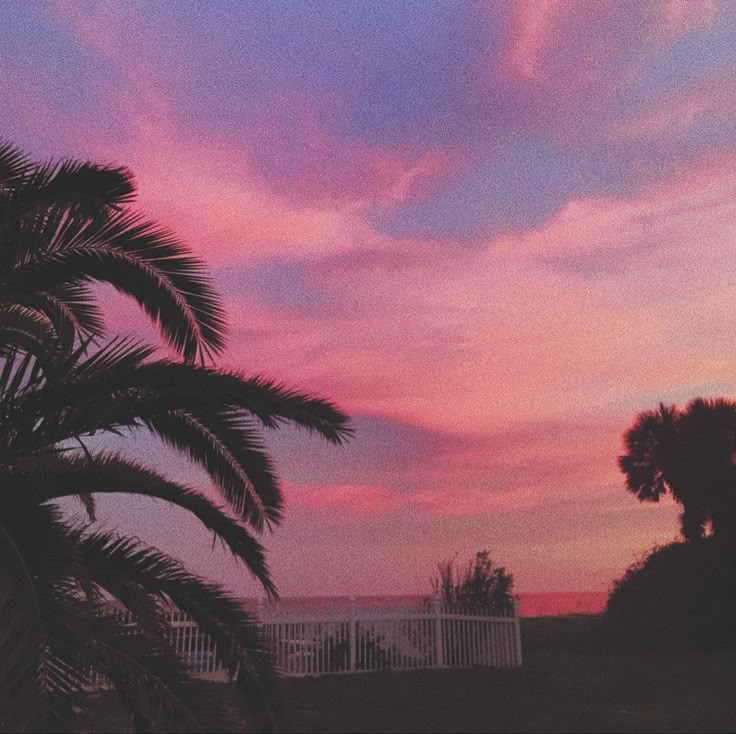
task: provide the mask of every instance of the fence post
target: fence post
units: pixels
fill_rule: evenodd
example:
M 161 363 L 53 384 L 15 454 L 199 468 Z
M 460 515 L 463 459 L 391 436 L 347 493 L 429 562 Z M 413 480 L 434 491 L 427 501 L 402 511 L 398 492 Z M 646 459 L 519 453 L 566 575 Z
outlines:
M 258 625 L 263 625 L 263 617 L 264 605 L 263 598 L 259 596 L 257 599 L 256 620 Z
M 356 648 L 356 619 L 355 596 L 351 596 L 349 606 L 349 620 L 348 624 L 349 630 L 349 646 L 350 650 L 349 659 L 350 671 L 353 672 L 356 670 L 356 659 L 357 655 Z
M 434 617 L 435 635 L 435 663 L 436 667 L 444 667 L 444 662 L 442 630 L 441 607 L 440 599 L 438 593 L 435 593 L 432 606 Z
M 522 667 L 522 648 L 520 626 L 519 596 L 515 596 L 513 602 L 514 626 L 515 646 L 516 658 L 515 662 L 517 667 Z

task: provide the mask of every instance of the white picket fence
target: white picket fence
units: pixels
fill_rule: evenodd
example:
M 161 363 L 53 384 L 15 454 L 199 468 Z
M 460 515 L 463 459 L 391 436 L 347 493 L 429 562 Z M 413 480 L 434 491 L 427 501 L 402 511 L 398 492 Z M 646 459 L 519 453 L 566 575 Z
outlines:
M 360 608 L 352 600 L 349 606 L 314 609 L 292 609 L 259 604 L 257 614 L 280 674 L 289 677 L 428 668 L 462 668 L 480 666 L 509 669 L 521 667 L 522 661 L 518 600 L 508 612 L 489 612 L 481 609 L 461 610 L 444 607 L 436 600 L 421 608 Z M 178 610 L 172 610 L 170 618 L 170 641 L 195 676 L 211 680 L 226 680 L 227 674 L 216 662 L 214 642 L 189 618 Z M 128 612 L 117 611 L 125 620 L 133 624 Z
M 460 610 L 444 608 L 436 601 L 427 608 L 399 609 L 359 608 L 352 602 L 349 607 L 298 611 L 278 608 L 259 608 L 259 617 L 279 668 L 283 675 L 296 676 L 426 668 L 449 668 L 483 666 L 501 668 L 518 668 L 522 663 L 518 603 L 507 613 L 491 613 L 480 610 Z

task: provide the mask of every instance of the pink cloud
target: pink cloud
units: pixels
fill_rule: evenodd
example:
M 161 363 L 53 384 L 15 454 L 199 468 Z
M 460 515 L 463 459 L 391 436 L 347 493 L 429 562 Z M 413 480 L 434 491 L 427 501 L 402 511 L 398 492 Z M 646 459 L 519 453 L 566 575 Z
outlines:
M 717 75 L 693 84 L 688 88 L 680 89 L 661 95 L 627 118 L 616 121 L 611 128 L 612 138 L 659 139 L 668 136 L 681 136 L 688 132 L 698 123 L 733 119 L 736 114 L 736 95 L 734 91 L 736 83 L 736 71 L 732 68 L 727 68 Z
M 248 141 L 222 140 L 213 135 L 204 139 L 178 120 L 168 108 L 168 101 L 154 89 L 149 89 L 140 101 L 135 94 L 111 96 L 106 106 L 120 119 L 125 119 L 126 138 L 114 141 L 90 138 L 84 127 L 66 127 L 66 148 L 72 153 L 112 163 L 123 163 L 134 171 L 139 187 L 139 209 L 173 230 L 209 262 L 240 261 L 277 255 L 282 257 L 319 256 L 362 248 L 384 250 L 392 244 L 390 239 L 365 222 L 361 212 L 362 204 L 350 198 L 329 204 L 299 201 L 283 196 L 264 180 L 253 160 Z M 406 165 L 387 157 L 384 163 L 376 164 L 387 168 L 381 196 L 390 202 L 403 197 L 439 166 L 429 156 Z
M 372 206 L 390 206 L 428 192 L 438 179 L 457 166 L 449 150 L 393 148 L 383 144 L 369 144 L 346 140 L 328 132 L 318 120 L 315 108 L 325 102 L 294 93 L 287 95 L 283 94 L 261 101 L 261 121 L 249 130 L 249 146 L 260 152 L 264 160 L 258 162 L 258 171 L 264 182 L 279 196 L 297 206 L 307 205 L 325 209 L 346 209 L 357 210 Z
M 621 434 L 625 427 L 623 417 L 619 423 L 578 425 L 569 423 L 534 425 L 480 437 L 440 434 L 429 440 L 422 452 L 404 466 L 382 474 L 371 467 L 373 483 L 329 484 L 301 484 L 290 482 L 286 484 L 287 512 L 292 520 L 301 522 L 308 518 L 320 523 L 355 524 L 377 520 L 395 512 L 416 517 L 477 517 L 506 515 L 545 508 L 549 511 L 578 506 L 581 501 L 589 503 L 609 489 L 616 489 L 616 500 L 596 504 L 599 511 L 609 511 L 613 507 L 628 506 L 621 479 L 616 460 L 621 448 Z
M 538 75 L 541 62 L 541 55 L 548 42 L 548 38 L 554 22 L 554 16 L 561 11 L 561 0 L 540 0 L 539 2 L 522 5 L 518 5 L 511 10 L 510 36 L 503 66 L 508 72 L 523 79 L 530 80 Z
M 362 523 L 381 521 L 386 515 L 400 511 L 420 517 L 477 517 L 524 512 L 534 509 L 546 508 L 550 511 L 561 504 L 559 497 L 550 497 L 537 485 L 522 487 L 489 489 L 480 487 L 458 485 L 406 491 L 393 490 L 384 486 L 368 485 L 299 485 L 291 483 L 286 490 L 286 510 L 292 522 L 312 521 L 324 525 L 358 525 Z M 574 501 L 580 502 L 579 495 Z
M 381 486 L 361 485 L 291 485 L 287 491 L 287 510 L 292 521 L 304 520 L 304 513 L 323 524 L 359 524 L 363 522 L 380 520 L 389 513 L 402 510 L 421 516 L 482 516 L 492 512 L 499 513 L 520 512 L 550 504 L 534 487 L 521 490 L 486 490 L 474 487 L 469 488 L 461 486 L 398 492 Z
M 603 82 L 612 83 L 616 76 L 620 78 L 622 70 L 618 65 L 624 62 L 629 68 L 624 74 L 623 82 L 635 80 L 636 60 L 641 54 L 648 54 L 668 46 L 691 30 L 709 26 L 718 13 L 718 2 L 690 2 L 686 0 L 665 0 L 637 5 L 625 5 L 615 0 L 604 0 L 594 3 L 581 1 L 542 0 L 534 3 L 516 3 L 508 6 L 506 50 L 501 68 L 512 75 L 541 86 L 571 86 L 592 87 Z
M 252 113 L 257 121 L 244 132 L 225 135 L 196 130 L 173 105 L 171 89 L 182 90 L 193 74 L 181 50 L 147 28 L 134 8 L 101 1 L 92 12 L 76 0 L 66 0 L 52 10 L 56 17 L 85 44 L 116 67 L 124 82 L 101 92 L 99 116 L 124 120 L 128 139 L 111 145 L 109 140 L 97 146 L 80 130 L 79 148 L 108 161 L 112 154 L 135 172 L 140 186 L 141 207 L 185 237 L 207 260 L 228 260 L 277 255 L 317 255 L 368 248 L 384 249 L 391 241 L 366 223 L 361 213 L 368 207 L 388 207 L 428 191 L 437 179 L 456 166 L 449 150 L 411 150 L 343 141 L 320 126 L 313 110 L 322 101 L 296 93 L 258 100 Z M 263 162 L 259 156 L 269 150 L 271 160 Z
M 381 484 L 302 484 L 294 482 L 285 483 L 286 510 L 291 522 L 302 524 L 308 522 L 330 525 L 358 525 L 380 521 L 390 515 L 416 518 L 465 517 L 497 517 L 539 511 L 554 513 L 579 512 L 584 505 L 591 514 L 631 510 L 633 498 L 624 490 L 623 481 L 616 464 L 616 454 L 610 457 L 610 465 L 602 476 L 600 464 L 606 449 L 605 444 L 587 456 L 588 471 L 582 474 L 573 463 L 568 467 L 562 460 L 550 471 L 550 465 L 534 466 L 534 457 L 528 457 L 522 466 L 522 456 L 515 457 L 516 465 L 512 473 L 507 467 L 502 475 L 496 475 L 496 469 L 503 459 L 488 452 L 488 466 L 483 469 L 488 478 L 481 482 L 477 477 L 465 477 L 457 466 L 444 468 L 431 460 L 415 467 L 413 481 L 420 486 L 412 488 L 399 488 L 394 484 L 401 476 L 387 476 Z M 666 496 L 660 504 L 664 507 L 675 507 L 672 499 Z M 427 482 L 426 487 L 421 484 L 424 476 Z
M 689 2 L 685 0 L 666 0 L 644 3 L 622 3 L 617 0 L 600 0 L 594 3 L 583 0 L 541 0 L 527 3 L 508 3 L 502 10 L 504 46 L 500 57 L 491 71 L 490 78 L 496 83 L 514 82 L 514 126 L 518 129 L 541 129 L 574 148 L 596 147 L 607 143 L 607 131 L 612 122 L 630 103 L 625 96 L 642 88 L 649 67 L 656 57 L 689 33 L 710 27 L 720 10 L 717 2 Z
M 676 393 L 704 383 L 720 384 L 723 390 L 734 384 L 736 356 L 724 335 L 736 328 L 730 312 L 736 268 L 730 256 L 736 223 L 736 179 L 727 158 L 706 159 L 674 179 L 627 198 L 598 197 L 572 201 L 542 226 L 530 231 L 505 235 L 489 242 L 484 250 L 433 257 L 429 247 L 425 256 L 401 261 L 401 267 L 390 267 L 391 260 L 353 260 L 353 268 L 315 264 L 305 283 L 330 293 L 329 306 L 315 312 L 254 308 L 252 302 L 233 300 L 231 310 L 237 320 L 229 362 L 251 370 L 268 372 L 275 363 L 284 380 L 333 397 L 349 411 L 390 417 L 435 430 L 480 435 L 533 421 L 560 420 L 572 416 L 584 420 L 622 399 Z M 550 257 L 606 259 L 604 275 L 578 274 L 547 264 Z
M 696 3 L 689 0 L 664 0 L 655 10 L 649 37 L 653 43 L 668 44 L 695 28 L 708 27 L 716 18 L 720 8 L 720 0 L 700 0 Z
M 490 491 L 478 488 L 457 486 L 450 488 L 421 490 L 414 493 L 411 500 L 425 512 L 434 517 L 461 516 L 471 517 L 492 514 L 502 514 L 524 512 L 542 506 L 551 506 L 537 487 L 507 490 L 505 489 Z
M 604 420 L 575 423 L 568 420 L 531 423 L 499 430 L 480 436 L 458 436 L 451 442 L 434 441 L 422 466 L 408 468 L 406 479 L 412 474 L 420 481 L 430 481 L 432 477 L 442 476 L 444 481 L 453 484 L 463 483 L 477 485 L 490 482 L 495 486 L 523 491 L 533 488 L 546 495 L 546 501 L 563 498 L 572 484 L 578 488 L 586 486 L 597 492 L 600 487 L 618 483 L 620 478 L 616 462 L 621 446 L 621 434 L 627 417 L 606 415 Z
M 441 558 L 459 542 L 469 554 L 493 537 L 521 575 L 539 588 L 590 584 L 602 572 L 620 571 L 631 552 L 674 530 L 672 507 L 637 524 L 642 509 L 622 490 L 615 462 L 621 435 L 638 410 L 676 393 L 678 402 L 703 391 L 736 392 L 736 354 L 733 347 L 736 266 L 732 256 L 736 217 L 736 158 L 718 154 L 683 166 L 677 175 L 629 196 L 575 197 L 537 228 L 507 233 L 472 251 L 451 242 L 400 239 L 378 232 L 365 213 L 421 195 L 457 163 L 450 152 L 342 142 L 315 124 L 309 105 L 285 107 L 283 126 L 294 125 L 298 140 L 284 159 L 286 174 L 267 176 L 254 148 L 270 130 L 266 125 L 254 138 L 198 131 L 176 112 L 166 91 L 192 71 L 163 37 L 154 55 L 135 14 L 106 3 L 100 16 L 68 3 L 66 19 L 82 40 L 121 71 L 121 86 L 102 91 L 98 109 L 80 113 L 73 124 L 34 86 L 27 95 L 23 74 L 0 72 L 5 95 L 23 106 L 7 111 L 15 126 L 47 137 L 52 129 L 67 151 L 130 165 L 139 176 L 142 209 L 171 227 L 212 264 L 274 257 L 296 260 L 307 269 L 305 286 L 327 293 L 325 308 L 296 309 L 265 306 L 249 293 L 228 300 L 234 326 L 227 363 L 246 372 L 270 374 L 297 388 L 328 396 L 350 412 L 389 417 L 445 434 L 419 462 L 390 476 L 339 484 L 286 486 L 288 521 L 308 518 L 316 533 L 343 530 L 348 540 L 332 548 L 323 568 L 361 572 L 363 556 L 348 567 L 346 548 L 375 549 L 378 565 L 399 589 L 410 562 L 395 563 L 411 525 L 415 565 Z M 716 5 L 704 2 L 643 4 L 625 18 L 619 2 L 579 5 L 550 1 L 510 5 L 505 66 L 495 73 L 512 76 L 541 125 L 569 129 L 588 120 L 587 104 L 613 101 L 621 89 L 637 86 L 645 59 L 713 19 Z M 690 130 L 700 121 L 728 117 L 733 111 L 728 75 L 680 96 L 655 100 L 612 130 L 631 137 L 667 136 Z M 304 573 L 305 549 L 297 547 L 278 561 L 297 589 Z M 543 519 L 556 511 L 581 525 L 560 539 Z M 354 529 L 376 518 L 386 520 L 383 541 Z M 139 328 L 126 308 L 111 313 L 115 327 Z M 125 135 L 99 137 L 109 120 L 118 120 Z M 597 508 L 577 521 L 570 508 L 578 504 Z M 519 538 L 529 517 L 535 517 L 535 534 Z M 497 517 L 514 527 L 499 536 Z M 386 592 L 385 578 L 376 576 L 373 587 Z M 565 579 L 548 580 L 564 566 Z M 332 583 L 322 570 L 321 589 Z M 608 513 L 622 515 L 614 528 Z
M 110 0 L 97 0 L 91 5 L 80 0 L 59 0 L 48 7 L 49 14 L 60 22 L 83 43 L 109 58 L 117 60 L 126 57 L 124 40 L 127 36 L 129 44 L 137 45 L 141 38 L 138 11 L 134 5 L 125 6 Z
M 311 516 L 317 516 L 322 523 L 352 524 L 367 520 L 376 520 L 389 512 L 406 506 L 410 500 L 384 486 L 375 485 L 345 484 L 322 485 L 308 484 L 286 483 L 284 487 L 287 511 L 292 519 L 297 519 L 306 512 Z
M 684 244 L 702 235 L 703 229 L 722 229 L 724 217 L 728 219 L 733 215 L 732 203 L 736 194 L 736 176 L 732 173 L 736 159 L 729 155 L 705 157 L 666 181 L 649 186 L 637 196 L 629 198 L 596 197 L 569 200 L 555 215 L 542 225 L 529 231 L 502 235 L 492 244 L 499 251 L 521 257 L 559 253 L 606 251 L 626 249 L 644 241 L 653 243 L 677 241 Z

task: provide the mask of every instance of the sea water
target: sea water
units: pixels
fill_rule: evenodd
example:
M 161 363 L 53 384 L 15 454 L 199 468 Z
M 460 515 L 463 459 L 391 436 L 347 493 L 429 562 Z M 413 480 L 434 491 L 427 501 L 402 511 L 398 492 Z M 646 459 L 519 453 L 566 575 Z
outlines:
M 519 594 L 521 616 L 531 617 L 576 614 L 593 614 L 603 611 L 608 596 L 607 592 L 586 591 L 582 592 L 532 592 Z M 283 597 L 280 601 L 281 610 L 293 609 L 314 610 L 326 608 L 347 607 L 352 597 L 346 596 L 321 596 Z M 356 606 L 363 608 L 392 609 L 402 607 L 416 607 L 429 597 L 421 595 L 382 595 L 366 596 L 356 595 L 355 600 Z M 255 600 L 244 600 L 246 606 L 255 610 L 256 604 Z

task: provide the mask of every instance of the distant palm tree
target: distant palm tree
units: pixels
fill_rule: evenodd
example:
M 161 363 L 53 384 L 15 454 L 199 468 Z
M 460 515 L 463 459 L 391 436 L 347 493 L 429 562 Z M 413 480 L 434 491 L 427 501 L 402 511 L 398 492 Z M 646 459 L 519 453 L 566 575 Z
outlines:
M 280 522 L 282 497 L 259 430 L 294 423 L 339 444 L 350 434 L 346 416 L 327 402 L 287 390 L 276 383 L 195 364 L 223 347 L 224 318 L 201 265 L 180 245 L 151 225 L 130 225 L 134 218 L 122 207 L 132 198 L 132 181 L 124 171 L 77 164 L 34 167 L 8 145 L 0 148 L 0 553 L 0 731 L 70 728 L 93 671 L 103 674 L 115 687 L 140 730 L 239 726 L 212 702 L 200 697 L 167 640 L 165 609 L 170 605 L 187 613 L 216 642 L 218 659 L 248 692 L 248 699 L 266 717 L 272 702 L 272 671 L 262 640 L 249 615 L 222 589 L 189 573 L 181 564 L 136 539 L 94 529 L 94 495 L 101 492 L 153 497 L 191 512 L 245 565 L 271 596 L 276 594 L 260 544 L 252 534 Z M 224 508 L 209 497 L 123 455 L 90 450 L 85 437 L 101 433 L 125 434 L 146 430 L 205 469 L 226 503 Z M 108 282 L 137 299 L 185 361 L 158 360 L 152 347 L 118 338 L 101 345 L 102 323 L 91 282 Z M 91 521 L 71 525 L 55 502 L 71 495 L 82 499 Z M 133 631 L 103 610 L 111 598 L 131 611 L 137 624 Z
M 619 458 L 619 465 L 626 477 L 626 488 L 643 501 L 655 502 L 668 491 L 683 507 L 680 530 L 689 542 L 703 538 L 709 522 L 714 536 L 724 538 L 736 534 L 736 402 L 724 399 L 708 400 L 694 399 L 682 412 L 673 406 L 660 405 L 659 410 L 642 412 L 623 438 L 627 453 Z

